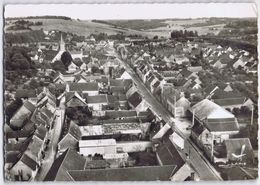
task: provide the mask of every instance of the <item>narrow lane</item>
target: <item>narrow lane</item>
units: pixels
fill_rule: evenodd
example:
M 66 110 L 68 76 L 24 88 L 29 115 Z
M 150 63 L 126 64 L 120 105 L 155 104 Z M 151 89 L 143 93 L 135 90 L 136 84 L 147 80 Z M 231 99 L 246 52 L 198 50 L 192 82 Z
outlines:
M 135 72 L 130 66 L 129 64 L 122 60 L 118 57 L 117 53 L 115 53 L 115 55 L 117 59 L 125 68 L 125 69 L 129 74 L 132 78 L 138 89 L 141 93 L 143 97 L 151 107 L 153 111 L 158 113 L 166 122 L 171 123 L 172 123 L 172 127 L 175 131 L 177 133 L 183 138 L 185 139 L 185 150 L 189 152 L 191 155 L 189 156 L 189 160 L 194 169 L 196 170 L 202 180 L 223 180 L 220 175 L 203 154 L 203 153 L 193 142 L 190 138 L 185 136 L 181 130 L 180 131 L 181 126 L 177 126 L 182 124 L 179 120 L 175 119 L 166 109 L 153 95 L 147 88 Z
M 41 168 L 37 174 L 34 180 L 37 181 L 43 181 L 48 172 L 51 167 L 53 163 L 56 158 L 58 142 L 59 142 L 59 138 L 61 133 L 64 120 L 64 118 L 65 110 L 59 109 L 57 109 L 55 113 L 56 115 L 56 120 L 55 118 L 53 129 L 51 130 L 50 137 L 50 142 L 47 149 L 45 158 L 42 162 L 42 164 Z

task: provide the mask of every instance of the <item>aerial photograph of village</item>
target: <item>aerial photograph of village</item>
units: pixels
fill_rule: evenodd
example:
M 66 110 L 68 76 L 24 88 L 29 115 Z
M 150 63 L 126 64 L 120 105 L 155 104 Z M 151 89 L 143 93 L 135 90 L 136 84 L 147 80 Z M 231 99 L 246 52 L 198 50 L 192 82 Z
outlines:
M 10 5 L 5 7 L 3 48 L 4 52 L 3 66 L 4 104 L 3 142 L 4 146 L 4 181 L 206 181 L 253 180 L 258 178 L 258 91 L 257 16 L 228 17 L 207 15 L 200 17 L 178 17 L 152 18 L 106 19 L 72 16 L 68 13 L 54 15 L 49 8 L 44 15 L 30 13 L 31 9 L 39 9 L 38 13 L 44 10 L 47 5 L 33 5 L 21 14 L 13 9 L 23 5 Z M 60 9 L 69 5 L 57 5 Z

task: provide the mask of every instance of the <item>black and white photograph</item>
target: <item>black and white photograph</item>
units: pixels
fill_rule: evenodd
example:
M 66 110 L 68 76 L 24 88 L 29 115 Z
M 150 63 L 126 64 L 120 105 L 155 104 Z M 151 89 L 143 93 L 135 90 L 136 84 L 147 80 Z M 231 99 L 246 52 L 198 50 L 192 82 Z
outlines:
M 171 181 L 175 182 L 194 181 L 241 181 L 258 179 L 258 16 L 257 5 L 253 3 L 175 3 L 170 4 L 3 4 L 3 127 L 3 176 L 5 182 L 84 181 Z

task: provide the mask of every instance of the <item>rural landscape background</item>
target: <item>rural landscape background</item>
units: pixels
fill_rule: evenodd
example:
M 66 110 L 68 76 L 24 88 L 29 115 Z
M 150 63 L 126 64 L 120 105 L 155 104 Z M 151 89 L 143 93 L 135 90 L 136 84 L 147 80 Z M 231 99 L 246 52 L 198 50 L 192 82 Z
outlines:
M 145 19 L 118 19 L 104 20 L 100 19 L 86 20 L 64 16 L 44 15 L 42 16 L 6 17 L 4 21 L 4 142 L 5 179 L 9 181 L 155 181 L 252 180 L 258 178 L 258 88 L 257 17 L 234 18 L 226 17 Z

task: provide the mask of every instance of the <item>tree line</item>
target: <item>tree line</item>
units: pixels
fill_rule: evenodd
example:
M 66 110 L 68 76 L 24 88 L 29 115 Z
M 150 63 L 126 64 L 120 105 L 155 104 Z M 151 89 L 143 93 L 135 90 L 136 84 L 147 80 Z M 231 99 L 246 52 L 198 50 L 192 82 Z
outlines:
M 180 38 L 193 37 L 198 37 L 198 33 L 197 31 L 193 31 L 183 30 L 185 31 L 181 30 L 173 30 L 171 33 L 171 37 L 172 39 L 176 38 Z

